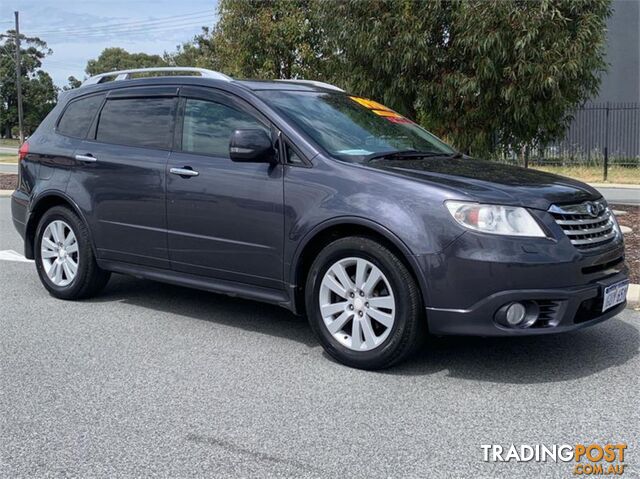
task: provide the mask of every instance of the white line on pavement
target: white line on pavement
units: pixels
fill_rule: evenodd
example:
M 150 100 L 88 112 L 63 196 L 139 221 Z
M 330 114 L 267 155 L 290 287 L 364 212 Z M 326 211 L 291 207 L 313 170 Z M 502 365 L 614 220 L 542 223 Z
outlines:
M 0 253 L 0 261 L 4 261 L 25 262 L 32 262 L 32 260 L 26 259 L 23 255 L 12 250 L 2 250 Z

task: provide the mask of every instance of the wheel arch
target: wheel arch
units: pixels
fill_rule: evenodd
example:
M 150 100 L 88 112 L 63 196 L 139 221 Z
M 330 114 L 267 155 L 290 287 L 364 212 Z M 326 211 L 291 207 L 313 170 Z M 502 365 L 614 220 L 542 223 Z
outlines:
M 82 212 L 75 202 L 65 194 L 59 191 L 53 191 L 42 194 L 34 201 L 29 213 L 25 231 L 25 257 L 29 259 L 34 259 L 34 255 L 35 235 L 37 227 L 42 217 L 47 211 L 56 206 L 66 206 L 78 215 L 81 220 L 87 225 L 86 220 Z M 92 231 L 87 227 L 91 245 L 95 255 L 95 246 L 92 239 Z
M 304 291 L 308 272 L 316 256 L 327 244 L 341 238 L 352 236 L 363 236 L 377 241 L 394 253 L 405 265 L 418 285 L 424 303 L 426 299 L 426 285 L 417 261 L 408 246 L 397 236 L 385 227 L 373 221 L 358 217 L 343 217 L 323 222 L 307 234 L 299 244 L 292 261 L 289 278 L 292 285 L 294 307 L 296 312 L 301 314 L 305 313 Z

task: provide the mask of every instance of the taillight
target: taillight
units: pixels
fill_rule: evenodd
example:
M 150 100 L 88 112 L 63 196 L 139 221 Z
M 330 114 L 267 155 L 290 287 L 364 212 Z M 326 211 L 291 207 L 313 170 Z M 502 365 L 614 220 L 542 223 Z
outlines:
M 25 141 L 20 147 L 18 151 L 18 161 L 20 161 L 24 160 L 29 151 L 29 146 L 28 142 Z

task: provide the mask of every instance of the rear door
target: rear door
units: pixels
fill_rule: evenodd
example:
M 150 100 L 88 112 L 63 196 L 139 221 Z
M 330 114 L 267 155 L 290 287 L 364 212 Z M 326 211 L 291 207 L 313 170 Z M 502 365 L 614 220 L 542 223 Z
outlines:
M 205 88 L 185 87 L 181 89 L 180 110 L 176 138 L 176 150 L 172 152 L 167 169 L 167 206 L 169 254 L 173 270 L 275 288 L 282 288 L 283 210 L 283 170 L 281 164 L 255 163 L 236 163 L 229 159 L 229 139 L 235 129 L 263 129 L 273 137 L 270 122 L 242 100 L 223 92 Z M 189 176 L 174 173 L 184 169 L 194 172 Z
M 75 153 L 78 164 L 78 170 L 69 185 L 72 197 L 80 197 L 90 204 L 89 218 L 98 255 L 102 259 L 120 261 L 162 268 L 169 268 L 166 234 L 166 178 L 165 171 L 173 139 L 177 101 L 177 86 L 127 88 L 110 91 L 100 112 L 91 128 L 88 138 L 80 144 Z

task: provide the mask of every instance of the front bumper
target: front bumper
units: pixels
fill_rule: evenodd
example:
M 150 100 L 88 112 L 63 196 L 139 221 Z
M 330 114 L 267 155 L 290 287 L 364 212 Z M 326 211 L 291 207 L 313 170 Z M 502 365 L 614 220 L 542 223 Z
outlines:
M 624 260 L 624 246 L 621 240 L 604 249 L 586 254 L 577 250 L 568 242 L 547 240 L 524 241 L 516 239 L 465 233 L 444 251 L 433 255 L 424 255 L 420 259 L 427 291 L 425 295 L 426 314 L 430 332 L 437 335 L 465 335 L 498 336 L 531 335 L 571 331 L 599 323 L 614 316 L 624 309 L 626 302 L 602 312 L 603 294 L 605 287 L 627 278 L 627 269 Z M 532 302 L 539 307 L 540 319 L 529 328 L 507 328 L 496 321 L 496 313 L 502 306 L 515 301 Z
M 626 279 L 626 274 L 617 274 L 603 282 L 583 287 L 560 289 L 538 289 L 503 291 L 486 298 L 467 309 L 458 310 L 427 307 L 427 315 L 430 332 L 437 335 L 470 335 L 493 336 L 533 335 L 565 332 L 590 326 L 599 323 L 616 315 L 625 308 L 626 302 L 602 312 L 603 289 L 610 284 Z M 495 313 L 501 306 L 514 301 L 525 301 L 530 300 L 545 305 L 545 318 L 528 328 L 507 328 L 495 321 Z

